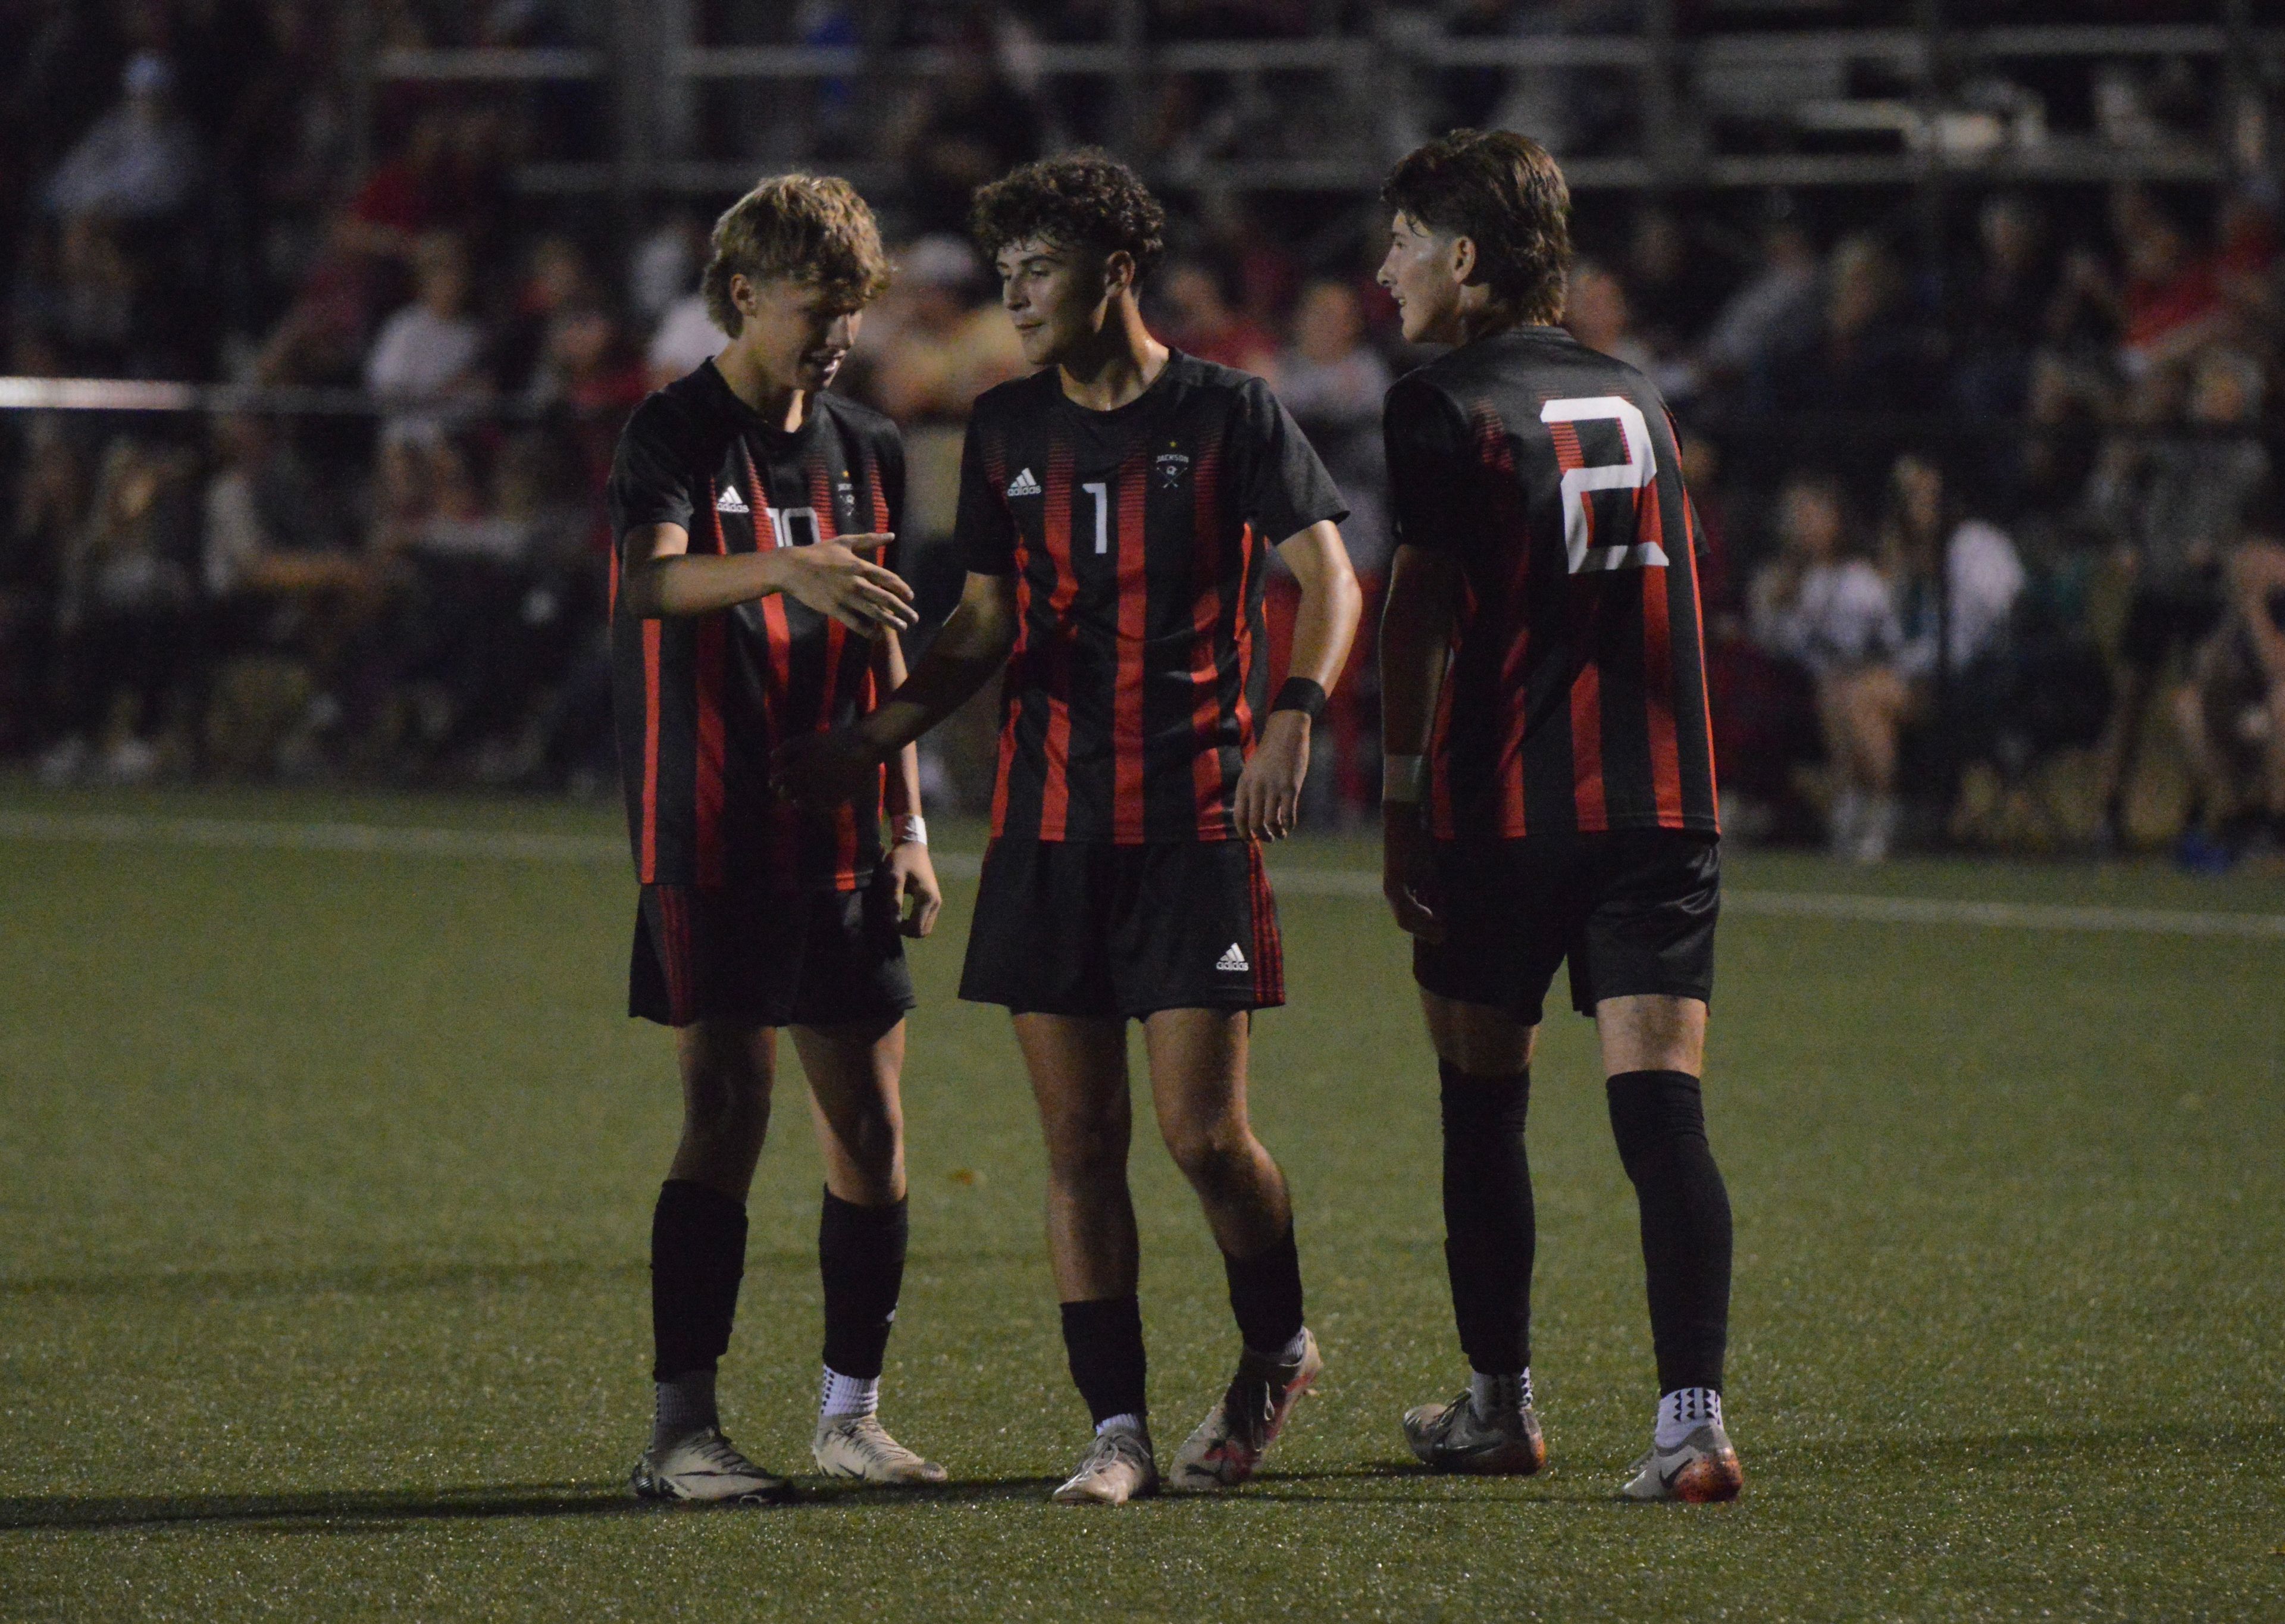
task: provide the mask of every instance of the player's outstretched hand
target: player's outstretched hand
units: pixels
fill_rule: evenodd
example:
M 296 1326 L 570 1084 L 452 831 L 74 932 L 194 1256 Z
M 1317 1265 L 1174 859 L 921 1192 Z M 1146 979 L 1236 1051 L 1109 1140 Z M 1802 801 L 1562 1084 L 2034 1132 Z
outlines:
M 1445 926 L 1435 907 L 1430 887 L 1429 843 L 1417 804 L 1391 803 L 1384 804 L 1384 893 L 1399 928 L 1420 940 L 1434 944 L 1444 939 Z
M 917 939 L 930 936 L 942 906 L 943 898 L 925 843 L 904 843 L 892 846 L 884 860 L 885 883 L 891 886 L 899 930 L 906 936 Z
M 801 603 L 869 639 L 877 637 L 883 629 L 908 630 L 917 623 L 913 588 L 898 575 L 860 554 L 876 552 L 895 539 L 891 533 L 868 533 L 823 540 L 809 545 L 777 549 L 765 554 L 776 572 L 778 587 Z
M 1290 836 L 1297 826 L 1300 795 L 1308 767 L 1310 720 L 1303 711 L 1290 710 L 1272 711 L 1263 725 L 1260 743 L 1240 775 L 1232 813 L 1238 833 L 1247 839 L 1274 841 Z
M 772 781 L 777 794 L 805 808 L 821 811 L 851 800 L 877 784 L 881 760 L 867 747 L 852 728 L 842 727 L 828 732 L 799 735 L 781 745 L 772 757 Z

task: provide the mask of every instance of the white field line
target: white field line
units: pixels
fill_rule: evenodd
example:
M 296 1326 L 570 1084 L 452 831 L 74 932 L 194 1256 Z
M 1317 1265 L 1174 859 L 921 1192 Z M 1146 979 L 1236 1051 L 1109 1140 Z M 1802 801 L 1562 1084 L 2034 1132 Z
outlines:
M 0 810 L 0 841 L 197 847 L 601 865 L 629 863 L 628 844 L 616 837 L 423 827 L 106 814 L 56 814 Z M 1928 898 L 1828 892 L 1788 892 L 1729 887 L 1723 896 L 1724 911 L 1740 914 L 1881 923 L 2025 929 L 2038 930 L 2285 940 L 2285 914 Z M 1379 875 L 1364 870 L 1297 867 L 1280 864 L 1272 868 L 1276 889 L 1289 895 L 1378 899 Z M 980 864 L 973 852 L 938 852 L 937 868 L 949 877 L 973 878 Z

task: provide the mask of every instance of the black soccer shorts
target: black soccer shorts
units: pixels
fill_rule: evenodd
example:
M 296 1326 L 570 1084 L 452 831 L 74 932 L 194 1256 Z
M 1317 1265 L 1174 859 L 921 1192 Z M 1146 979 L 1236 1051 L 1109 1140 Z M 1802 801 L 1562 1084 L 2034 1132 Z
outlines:
M 762 1025 L 828 1026 L 896 1017 L 915 1002 L 891 898 L 878 884 L 866 890 L 841 892 L 663 885 L 643 887 L 635 928 L 630 972 L 629 1014 L 675 1027 L 706 1018 Z
M 1002 838 L 985 854 L 960 992 L 962 1000 L 1003 1005 L 1012 1012 L 1134 1019 L 1169 1008 L 1258 1009 L 1284 1003 L 1282 949 L 1275 904 L 1256 843 L 1241 840 L 1119 843 Z
M 1420 987 L 1446 999 L 1503 1008 L 1522 1024 L 1537 1024 L 1557 968 L 1567 961 L 1573 1006 L 1590 1016 L 1603 998 L 1657 993 L 1710 1001 L 1715 932 L 1719 908 L 1719 842 L 1714 836 L 1661 828 L 1595 833 L 1553 833 L 1480 843 L 1437 843 L 1433 861 L 1434 903 L 1447 927 L 1442 943 L 1415 942 L 1415 977 Z

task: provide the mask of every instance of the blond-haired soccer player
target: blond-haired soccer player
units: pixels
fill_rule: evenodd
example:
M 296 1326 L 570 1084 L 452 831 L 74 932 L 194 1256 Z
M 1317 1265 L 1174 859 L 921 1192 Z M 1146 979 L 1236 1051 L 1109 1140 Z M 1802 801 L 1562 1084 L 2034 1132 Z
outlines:
M 851 723 L 905 675 L 896 633 L 914 624 L 910 588 L 876 555 L 891 543 L 904 494 L 902 443 L 885 418 L 826 392 L 890 271 L 870 210 L 844 181 L 793 174 L 765 181 L 719 217 L 703 285 L 711 316 L 730 339 L 718 356 L 645 400 L 623 434 L 608 492 L 615 531 L 612 622 L 615 718 L 629 828 L 641 891 L 630 972 L 630 1012 L 675 1029 L 684 1107 L 680 1140 L 655 1212 L 651 1251 L 656 1420 L 632 1484 L 646 1498 L 759 1502 L 781 1496 L 785 1482 L 742 1455 L 723 1434 L 713 1391 L 742 1277 L 748 1192 L 769 1119 L 778 1028 L 789 1026 L 809 1087 L 826 1175 L 819 1245 L 825 1318 L 823 1393 L 813 1453 L 825 1473 L 878 1483 L 940 1482 L 945 1472 L 891 1439 L 876 1416 L 878 1381 L 902 1278 L 907 1222 L 899 1084 L 912 991 L 899 935 L 926 936 L 941 901 L 925 844 L 914 751 L 898 753 L 852 802 L 823 814 L 801 813 L 773 791 L 769 751 L 787 739 Z

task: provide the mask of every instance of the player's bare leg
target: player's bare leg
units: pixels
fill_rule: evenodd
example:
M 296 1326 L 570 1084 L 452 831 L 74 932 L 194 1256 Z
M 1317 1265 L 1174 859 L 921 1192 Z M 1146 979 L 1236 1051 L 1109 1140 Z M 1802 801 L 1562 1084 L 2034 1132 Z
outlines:
M 791 1032 L 808 1081 L 811 1107 L 826 1175 L 819 1247 L 825 1301 L 824 1369 L 813 1454 L 825 1475 L 880 1484 L 943 1482 L 946 1471 L 891 1439 L 877 1418 L 879 1380 L 901 1285 L 907 1248 L 907 1194 L 899 1082 L 907 1035 L 901 1017 L 827 1027 L 796 1026 Z
M 783 1496 L 789 1485 L 741 1455 L 723 1434 L 714 1393 L 717 1364 L 727 1346 L 742 1271 L 746 1234 L 745 1200 L 767 1129 L 774 1071 L 774 1030 L 735 1023 L 701 1020 L 677 1031 L 684 1109 L 681 1135 L 655 1212 L 651 1247 L 656 1395 L 653 1439 L 634 1469 L 632 1486 L 645 1498 L 758 1503 Z
M 1124 1021 L 1030 1013 L 1016 1015 L 1013 1022 L 1040 1113 L 1048 1158 L 1047 1229 L 1069 1366 L 1095 1426 L 1095 1441 L 1055 1498 L 1064 1503 L 1119 1503 L 1155 1492 L 1159 1479 L 1147 1427 L 1144 1351 L 1136 1292 L 1139 1248 L 1127 1173 L 1133 1120 Z
M 1653 1447 L 1637 1463 L 1623 1492 L 1629 1498 L 1704 1502 L 1733 1500 L 1742 1487 L 1742 1471 L 1723 1424 L 1721 1393 L 1731 1264 L 1731 1220 L 1727 1193 L 1707 1140 L 1700 1091 L 1708 1008 L 1699 998 L 1637 994 L 1598 1001 L 1597 1017 L 1614 1136 L 1639 1203 L 1642 1242 L 1661 1392 Z
M 1187 1008 L 1156 1012 L 1143 1021 L 1157 1123 L 1168 1149 L 1197 1195 L 1221 1249 L 1243 1344 L 1237 1372 L 1221 1401 L 1182 1446 L 1167 1474 L 1168 1487 L 1183 1489 L 1231 1488 L 1248 1479 L 1323 1369 L 1315 1341 L 1303 1325 L 1302 1294 L 1290 1201 L 1282 1173 L 1252 1131 L 1246 1101 L 1250 1013 Z
M 1461 1343 L 1471 1366 L 1470 1385 L 1446 1403 L 1417 1405 L 1404 1415 L 1402 1426 L 1415 1455 L 1433 1470 L 1488 1475 L 1529 1475 L 1543 1465 L 1546 1448 L 1533 1400 L 1529 1366 L 1529 1298 L 1535 1243 L 1535 1221 L 1525 1139 L 1531 1063 L 1538 1030 L 1495 1006 L 1460 1001 L 1423 991 L 1424 1016 L 1439 1060 L 1443 1141 L 1443 1192 L 1448 1270 Z

